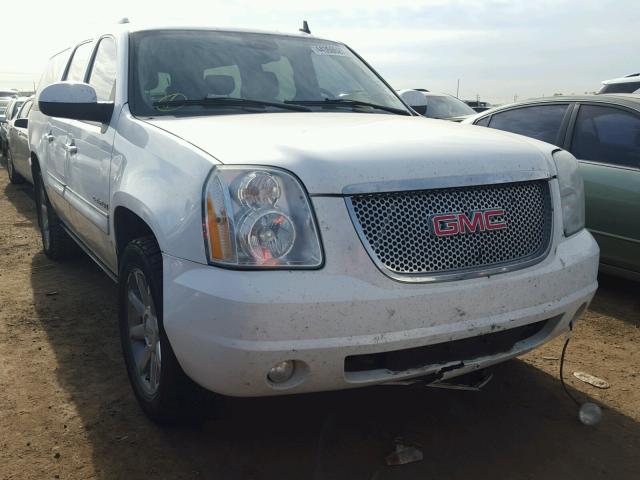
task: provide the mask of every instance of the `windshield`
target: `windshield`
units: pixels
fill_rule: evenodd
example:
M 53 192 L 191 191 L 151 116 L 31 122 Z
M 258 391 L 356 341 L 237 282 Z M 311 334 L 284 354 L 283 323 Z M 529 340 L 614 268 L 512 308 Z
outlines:
M 430 95 L 426 97 L 427 101 L 427 106 L 426 117 L 441 119 L 475 114 L 476 112 L 470 107 L 462 101 L 452 96 L 436 96 Z
M 171 115 L 223 114 L 248 112 L 299 111 L 359 111 L 388 114 L 395 109 L 407 114 L 407 109 L 392 90 L 355 55 L 342 44 L 309 38 L 250 33 L 206 31 L 170 31 L 141 32 L 133 34 L 133 60 L 131 106 L 133 114 L 148 116 Z M 246 99 L 253 101 L 211 101 L 211 99 Z M 294 106 L 299 101 L 306 108 L 284 108 Z M 375 108 L 371 105 L 391 109 Z
M 0 99 L 0 116 L 4 116 L 9 102 L 8 100 Z

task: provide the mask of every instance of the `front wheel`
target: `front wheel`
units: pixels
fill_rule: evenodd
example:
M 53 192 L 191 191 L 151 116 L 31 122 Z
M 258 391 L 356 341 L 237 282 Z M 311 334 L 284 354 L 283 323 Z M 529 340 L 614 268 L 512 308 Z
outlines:
M 202 389 L 186 376 L 177 361 L 163 327 L 162 314 L 162 254 L 153 236 L 134 240 L 127 245 L 122 255 L 118 290 L 119 318 L 121 342 L 129 379 L 136 397 L 143 410 L 151 420 L 161 424 L 171 424 L 187 420 L 201 420 L 203 412 L 202 403 L 204 396 Z

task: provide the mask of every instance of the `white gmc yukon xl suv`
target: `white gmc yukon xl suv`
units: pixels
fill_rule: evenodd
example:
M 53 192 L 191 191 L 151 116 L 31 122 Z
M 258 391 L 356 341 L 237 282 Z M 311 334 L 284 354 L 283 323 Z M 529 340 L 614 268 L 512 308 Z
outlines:
M 123 353 L 133 389 L 145 412 L 155 421 L 171 421 L 192 413 L 203 388 L 226 396 L 261 396 L 343 389 L 422 377 L 427 383 L 458 376 L 525 353 L 567 330 L 588 305 L 597 287 L 598 247 L 584 227 L 583 187 L 572 155 L 553 146 L 504 132 L 428 119 L 417 115 L 372 68 L 344 44 L 301 34 L 292 35 L 214 29 L 136 28 L 123 24 L 54 55 L 42 77 L 29 121 L 31 160 L 44 252 L 54 260 L 70 254 L 76 242 L 119 284 L 119 316 Z

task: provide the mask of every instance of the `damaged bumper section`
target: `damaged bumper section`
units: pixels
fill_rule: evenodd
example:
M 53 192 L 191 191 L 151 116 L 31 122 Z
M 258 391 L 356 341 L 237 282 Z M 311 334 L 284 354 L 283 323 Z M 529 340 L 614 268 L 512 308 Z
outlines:
M 524 269 L 488 277 L 432 284 L 401 284 L 382 275 L 356 245 L 349 256 L 335 257 L 328 252 L 325 268 L 314 271 L 296 271 L 247 272 L 219 269 L 164 255 L 164 281 L 169 287 L 164 299 L 165 329 L 182 368 L 195 381 L 209 390 L 231 396 L 261 396 L 331 390 L 394 382 L 426 376 L 435 381 L 444 380 L 501 362 L 529 351 L 563 333 L 588 305 L 596 290 L 598 248 L 591 236 L 584 231 L 555 244 L 554 251 L 541 263 Z M 325 246 L 329 251 L 334 242 L 344 243 L 345 230 L 337 229 L 325 233 Z M 287 374 L 284 381 L 273 382 L 269 372 L 277 365 Z

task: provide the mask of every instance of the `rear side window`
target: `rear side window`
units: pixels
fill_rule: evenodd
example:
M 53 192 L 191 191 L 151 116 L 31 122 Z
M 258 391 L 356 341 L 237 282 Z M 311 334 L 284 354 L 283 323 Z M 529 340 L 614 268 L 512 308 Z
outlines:
M 489 127 L 523 135 L 553 144 L 559 145 L 560 141 L 559 134 L 563 119 L 569 104 L 554 104 L 552 105 L 542 105 L 519 108 L 493 114 L 490 121 Z
M 32 103 L 32 101 L 26 101 L 19 113 L 18 118 L 22 119 L 24 118 L 28 118 L 29 113 L 31 109 Z
M 16 101 L 12 106 L 12 108 L 10 114 L 10 119 L 9 117 L 6 119 L 10 120 L 14 118 L 20 109 L 24 102 L 20 101 Z
M 87 66 L 92 49 L 93 42 L 87 42 L 78 46 L 75 51 L 71 60 L 68 71 L 66 76 L 66 80 L 70 81 L 83 82 Z
M 93 86 L 96 91 L 98 101 L 112 101 L 115 96 L 116 66 L 116 45 L 112 38 L 106 37 L 101 40 L 97 48 L 89 79 L 89 84 Z
M 577 116 L 571 150 L 578 159 L 596 161 L 610 164 L 640 168 L 640 117 L 636 114 L 613 107 L 590 105 L 581 105 Z
M 50 59 L 45 70 L 40 78 L 37 89 L 38 93 L 44 88 L 53 83 L 60 81 L 72 50 L 68 49 L 59 53 Z

